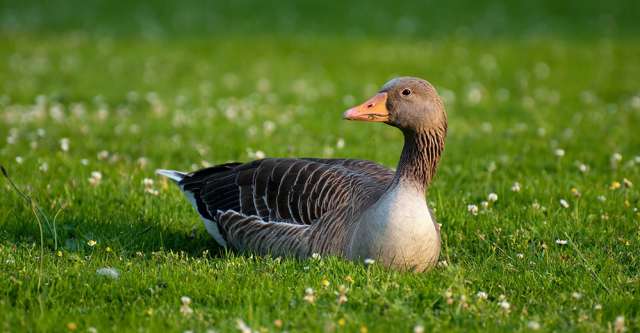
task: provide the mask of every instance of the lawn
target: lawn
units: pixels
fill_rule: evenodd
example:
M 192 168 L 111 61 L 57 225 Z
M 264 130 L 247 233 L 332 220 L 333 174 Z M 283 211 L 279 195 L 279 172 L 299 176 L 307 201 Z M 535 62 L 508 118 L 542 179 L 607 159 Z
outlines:
M 498 331 L 632 332 L 640 330 L 640 52 L 639 5 L 634 1 L 609 3 L 540 1 L 527 4 L 465 1 L 442 3 L 339 2 L 214 4 L 154 2 L 7 1 L 0 1 L 0 161 L 17 187 L 33 199 L 31 205 L 4 179 L 0 180 L 0 331 L 90 332 L 279 331 L 365 332 Z M 329 257 L 305 260 L 240 255 L 218 248 L 178 189 L 153 173 L 156 168 L 189 170 L 234 160 L 245 161 L 261 156 L 365 158 L 395 167 L 403 144 L 400 132 L 382 125 L 341 121 L 342 111 L 372 95 L 386 80 L 399 75 L 421 76 L 434 84 L 446 101 L 450 129 L 440 167 L 427 197 L 442 228 L 443 249 L 438 267 L 427 273 L 403 273 Z M 489 193 L 497 193 L 497 201 L 488 202 Z

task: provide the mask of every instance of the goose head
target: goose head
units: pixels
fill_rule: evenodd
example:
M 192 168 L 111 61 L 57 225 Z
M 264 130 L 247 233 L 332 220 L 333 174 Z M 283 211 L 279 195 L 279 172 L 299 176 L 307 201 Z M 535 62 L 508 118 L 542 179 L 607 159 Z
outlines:
M 391 80 L 385 84 L 378 93 L 363 103 L 347 110 L 343 115 L 344 119 L 350 120 L 374 122 L 382 122 L 400 129 L 404 132 L 421 133 L 436 130 L 446 129 L 446 115 L 443 104 L 434 87 L 425 80 L 413 77 L 399 77 Z

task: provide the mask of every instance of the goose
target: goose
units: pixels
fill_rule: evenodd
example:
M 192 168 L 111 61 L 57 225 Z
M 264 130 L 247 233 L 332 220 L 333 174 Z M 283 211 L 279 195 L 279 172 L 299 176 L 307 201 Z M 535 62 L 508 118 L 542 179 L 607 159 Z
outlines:
M 350 159 L 297 158 L 266 158 L 244 163 L 228 163 L 206 168 L 189 173 L 159 169 L 156 174 L 166 176 L 177 184 L 203 220 L 207 231 L 219 245 L 238 251 L 267 255 L 306 258 L 316 255 L 332 255 L 355 261 L 373 259 L 384 266 L 399 270 L 424 271 L 437 264 L 441 245 L 439 227 L 426 201 L 426 192 L 434 176 L 444 146 L 447 129 L 447 116 L 442 102 L 435 88 L 427 80 L 411 77 L 399 77 L 388 82 L 369 100 L 344 112 L 343 118 L 347 120 L 384 123 L 400 129 L 404 137 L 404 145 L 395 171 L 373 161 Z

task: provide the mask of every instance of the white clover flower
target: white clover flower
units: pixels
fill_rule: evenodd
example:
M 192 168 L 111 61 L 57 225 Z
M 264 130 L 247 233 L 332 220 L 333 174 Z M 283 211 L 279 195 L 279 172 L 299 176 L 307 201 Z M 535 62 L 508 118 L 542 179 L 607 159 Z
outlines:
M 101 172 L 97 171 L 93 171 L 91 172 L 91 176 L 89 179 L 89 183 L 93 186 L 99 185 L 102 179 L 102 175 Z
M 23 159 L 21 156 L 16 156 L 15 160 L 17 164 L 22 164 L 24 160 Z
M 568 202 L 564 199 L 560 199 L 560 205 L 564 208 L 569 208 L 570 206 Z
M 487 300 L 488 298 L 488 294 L 486 292 L 482 291 L 478 291 L 476 295 L 477 298 L 481 300 Z
M 528 328 L 532 330 L 538 330 L 542 327 L 541 326 L 538 322 L 534 321 L 529 321 L 527 325 Z
M 614 153 L 611 158 L 612 161 L 616 162 L 620 162 L 622 159 L 622 155 L 619 153 Z
M 147 158 L 143 156 L 144 157 L 140 157 L 137 159 L 137 163 L 140 168 L 145 168 L 149 162 Z
M 65 152 L 69 151 L 70 141 L 68 138 L 64 138 L 60 139 L 60 146 L 61 150 Z
M 498 199 L 498 195 L 495 193 L 489 193 L 487 197 L 487 200 L 490 202 L 496 202 Z
M 364 264 L 368 266 L 371 265 L 373 265 L 375 262 L 375 260 L 371 258 L 367 258 L 365 259 L 364 260 Z
M 258 149 L 255 153 L 255 157 L 258 159 L 263 159 L 267 156 L 266 155 L 263 151 L 259 150 Z
M 516 182 L 512 185 L 511 190 L 511 191 L 516 192 L 520 192 L 521 190 L 521 186 L 519 182 Z
M 582 294 L 578 292 L 574 292 L 571 294 L 574 299 L 579 300 L 582 298 Z
M 157 196 L 159 195 L 159 191 L 151 187 L 152 188 L 145 188 L 145 193 L 151 194 L 152 195 Z
M 311 257 L 313 257 L 311 258 L 315 260 L 319 260 L 321 259 L 321 255 L 318 253 L 313 253 Z
M 555 243 L 559 245 L 567 245 L 568 243 L 568 241 L 566 240 L 560 239 L 556 239 Z
M 599 195 L 597 198 L 597 200 L 601 202 L 605 202 L 606 201 L 606 197 L 603 195 Z
M 314 291 L 312 288 L 306 288 L 305 291 L 305 295 L 303 298 L 305 301 L 311 304 L 312 304 L 315 302 L 315 298 Z
M 242 320 L 241 319 L 237 319 L 236 324 L 236 328 L 242 333 L 252 333 L 252 329 Z
M 268 120 L 263 123 L 263 128 L 264 132 L 268 135 L 274 132 L 276 128 L 276 124 L 272 121 L 271 121 Z
M 586 164 L 582 163 L 581 162 L 578 166 L 579 171 L 583 173 L 586 173 L 589 169 L 589 168 Z
M 423 333 L 424 331 L 424 327 L 421 325 L 416 325 L 415 327 L 414 325 L 413 332 L 416 333 Z
M 475 216 L 476 215 L 477 215 L 479 210 L 477 205 L 473 204 L 469 204 L 467 207 L 468 212 Z
M 489 173 L 493 173 L 497 168 L 497 164 L 496 163 L 492 161 L 493 162 L 490 162 L 487 168 L 487 170 Z
M 110 155 L 108 151 L 104 150 L 102 150 L 97 154 L 97 158 L 100 160 L 106 160 L 109 156 Z
M 508 312 L 510 310 L 511 304 L 507 301 L 505 300 L 501 300 L 498 304 L 503 311 Z
M 47 162 L 43 162 L 39 167 L 39 170 L 43 172 L 47 172 L 49 168 L 48 164 Z
M 89 163 L 88 159 L 84 158 L 80 160 L 80 162 L 83 166 L 87 166 Z
M 625 324 L 625 320 L 624 316 L 617 316 L 614 322 L 614 332 L 618 333 L 627 331 L 626 330 Z
M 557 148 L 559 149 L 555 149 L 554 152 L 555 156 L 559 157 L 559 158 L 564 156 L 565 155 L 565 151 L 563 149 Z
M 142 182 L 145 187 L 151 187 L 155 184 L 154 183 L 153 179 L 148 178 L 144 178 Z
M 339 138 L 336 143 L 336 148 L 339 149 L 339 150 L 344 148 L 345 146 L 345 140 L 343 138 Z
M 116 280 L 114 279 L 118 279 L 120 274 L 117 269 L 110 267 L 103 267 L 105 268 L 101 268 L 97 269 L 96 273 L 101 276 L 104 276 Z

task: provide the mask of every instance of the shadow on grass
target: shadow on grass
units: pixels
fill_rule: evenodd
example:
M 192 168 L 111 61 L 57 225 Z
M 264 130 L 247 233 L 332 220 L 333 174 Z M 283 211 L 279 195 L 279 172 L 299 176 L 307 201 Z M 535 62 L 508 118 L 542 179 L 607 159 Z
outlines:
M 65 214 L 60 214 L 64 209 L 64 205 L 52 212 L 47 211 L 35 200 L 23 191 L 13 182 L 4 168 L 0 166 L 2 173 L 11 187 L 7 191 L 15 193 L 13 205 L 14 209 L 8 212 L 0 231 L 0 241 L 11 243 L 15 245 L 43 245 L 45 251 L 55 252 L 60 251 L 78 252 L 80 254 L 89 253 L 96 250 L 113 251 L 125 256 L 158 251 L 168 251 L 185 253 L 190 256 L 202 256 L 204 252 L 211 256 L 218 257 L 224 255 L 225 250 L 216 243 L 198 224 L 194 224 L 190 231 L 187 226 L 169 222 L 164 224 L 156 209 L 154 214 L 143 211 L 136 214 L 131 212 L 137 212 L 135 205 L 129 209 L 115 209 L 97 206 L 92 209 L 94 214 L 88 214 L 81 209 Z M 10 200 L 11 193 L 7 193 L 4 197 Z M 115 201 L 124 200 L 120 198 Z

